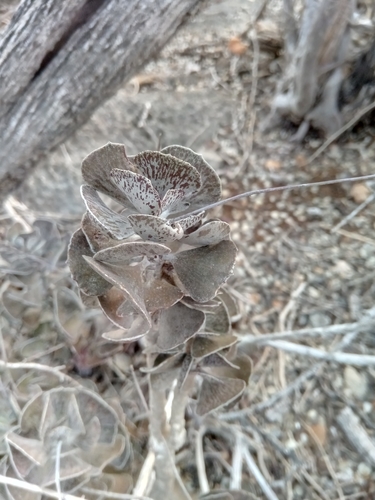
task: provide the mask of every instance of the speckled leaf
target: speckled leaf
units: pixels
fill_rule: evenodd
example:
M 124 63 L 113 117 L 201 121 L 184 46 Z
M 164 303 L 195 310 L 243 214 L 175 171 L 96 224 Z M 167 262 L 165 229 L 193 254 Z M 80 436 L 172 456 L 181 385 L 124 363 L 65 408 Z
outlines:
M 198 227 L 203 219 L 205 215 L 205 212 L 201 212 L 201 213 L 185 217 L 185 218 L 180 219 L 177 221 L 185 232 L 187 229 L 192 228 Z
M 95 189 L 105 194 L 110 196 L 118 201 L 126 207 L 131 208 L 132 205 L 127 198 L 112 182 L 110 176 L 110 172 L 115 168 L 123 170 L 133 170 L 132 165 L 126 155 L 125 148 L 123 144 L 108 143 L 108 144 L 94 151 L 85 158 L 82 163 L 82 174 L 84 181 Z
M 118 240 L 111 238 L 107 230 L 87 211 L 82 218 L 81 226 L 82 230 L 85 235 L 88 242 L 93 253 L 97 252 L 105 248 L 109 248 L 118 244 Z
M 234 405 L 240 398 L 245 389 L 246 385 L 243 380 L 233 379 L 221 379 L 209 376 L 205 376 L 202 382 L 198 398 L 198 401 L 196 409 L 196 413 L 200 416 L 204 415 L 225 406 Z
M 100 276 L 86 263 L 83 256 L 92 256 L 91 250 L 82 229 L 78 229 L 72 236 L 68 249 L 68 263 L 73 277 L 84 294 L 91 296 L 96 296 L 101 295 L 111 288 L 111 284 Z
M 207 246 L 185 251 L 175 255 L 172 261 L 175 272 L 183 290 L 197 302 L 205 302 L 212 299 L 216 294 L 219 288 L 229 277 L 233 271 L 234 264 L 237 251 L 236 247 L 231 240 L 225 240 L 213 246 Z
M 200 190 L 201 186 L 201 177 L 197 170 L 191 165 L 168 154 L 164 154 L 156 151 L 145 151 L 133 157 L 132 161 L 142 174 L 151 180 L 152 184 L 162 199 L 169 189 L 182 189 L 190 196 Z
M 155 260 L 159 256 L 170 253 L 170 249 L 166 246 L 150 242 L 139 242 L 128 242 L 122 243 L 110 248 L 102 250 L 94 255 L 94 260 L 105 262 L 111 264 L 124 264 L 132 262 L 130 261 L 142 260 L 143 256 L 151 260 Z
M 222 334 L 226 334 L 230 332 L 231 328 L 231 324 L 228 312 L 225 305 L 222 301 L 218 301 L 220 306 L 213 312 L 206 315 L 205 332 L 209 332 Z
M 202 187 L 197 195 L 191 200 L 191 209 L 196 209 L 219 200 L 221 196 L 221 184 L 220 179 L 213 168 L 205 161 L 201 155 L 196 153 L 189 148 L 177 145 L 173 145 L 162 149 L 161 152 L 164 153 L 169 154 L 188 163 L 197 169 L 201 177 Z
M 222 221 L 208 221 L 201 226 L 195 231 L 184 237 L 182 241 L 183 243 L 194 246 L 198 246 L 213 245 L 218 243 L 223 240 L 228 239 L 230 234 L 230 225 Z
M 138 212 L 153 215 L 159 215 L 161 210 L 161 201 L 158 193 L 148 178 L 142 175 L 134 173 L 128 170 L 113 169 L 110 174 L 112 182 L 122 191 Z
M 144 316 L 150 322 L 149 316 L 144 303 L 143 294 L 142 270 L 140 266 L 116 266 L 96 261 L 92 258 L 88 257 L 84 257 L 86 261 L 92 268 L 94 270 L 110 283 L 124 292 L 134 305 Z
M 197 333 L 204 323 L 205 315 L 200 311 L 194 310 L 187 307 L 180 303 L 178 303 L 168 309 L 161 312 L 158 321 L 158 333 L 156 337 L 156 345 L 160 350 L 164 351 L 172 349 L 184 343 L 195 334 Z
M 187 194 L 184 190 L 180 188 L 181 189 L 169 189 L 166 193 L 162 200 L 161 206 L 161 210 L 164 216 L 174 213 L 185 211 L 189 207 L 190 203 L 185 200 Z
M 193 357 L 198 358 L 202 358 L 217 352 L 234 344 L 238 341 L 237 337 L 232 335 L 222 335 L 218 336 L 212 335 L 197 335 L 194 339 L 191 349 L 191 353 Z
M 169 223 L 161 218 L 149 215 L 137 214 L 135 215 L 130 215 L 128 219 L 135 233 L 139 235 L 144 241 L 151 241 L 159 243 L 165 243 L 181 239 L 183 235 L 183 231 L 181 227 L 178 223 Z
M 120 215 L 108 208 L 103 202 L 95 190 L 86 184 L 81 187 L 81 194 L 87 209 L 92 216 L 109 234 L 112 237 L 118 240 L 124 239 L 129 236 L 134 232 L 125 215 Z
M 148 281 L 145 285 L 144 294 L 144 298 L 147 310 L 151 313 L 161 309 L 168 309 L 179 301 L 185 295 L 178 288 L 170 284 L 164 280 L 156 280 L 152 281 Z

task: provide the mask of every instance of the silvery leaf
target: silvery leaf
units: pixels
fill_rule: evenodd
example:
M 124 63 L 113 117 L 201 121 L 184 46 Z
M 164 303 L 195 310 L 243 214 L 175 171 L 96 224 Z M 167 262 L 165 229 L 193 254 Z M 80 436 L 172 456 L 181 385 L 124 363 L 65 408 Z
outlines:
M 87 209 L 91 215 L 109 234 L 112 237 L 118 240 L 124 239 L 134 233 L 126 216 L 118 214 L 107 207 L 93 188 L 87 185 L 83 185 L 81 188 L 81 194 Z
M 196 358 L 202 358 L 217 352 L 234 344 L 238 341 L 237 337 L 232 335 L 222 335 L 218 336 L 210 335 L 196 335 L 193 341 L 191 349 L 191 355 Z
M 175 273 L 182 288 L 194 300 L 198 302 L 206 302 L 212 299 L 216 294 L 219 288 L 229 277 L 232 274 L 237 251 L 236 247 L 232 241 L 225 240 L 213 246 L 206 246 L 181 252 L 173 256 L 173 260 L 171 259 Z
M 220 179 L 213 168 L 205 161 L 201 155 L 196 153 L 189 148 L 177 145 L 173 145 L 162 149 L 161 152 L 164 153 L 169 154 L 188 163 L 197 169 L 201 177 L 202 186 L 199 192 L 191 201 L 191 210 L 196 209 L 215 202 L 219 200 L 221 196 L 221 184 Z
M 189 202 L 185 201 L 186 193 L 183 189 L 169 189 L 164 196 L 161 203 L 161 210 L 164 216 L 166 216 L 173 213 L 185 211 L 189 206 Z
M 222 334 L 226 334 L 230 332 L 231 328 L 231 324 L 228 312 L 224 304 L 220 299 L 219 303 L 219 307 L 206 315 L 205 332 L 209 332 Z
M 205 316 L 202 312 L 188 308 L 179 302 L 173 306 L 166 310 L 161 311 L 157 324 L 158 332 L 156 336 L 156 345 L 160 350 L 165 351 L 170 350 L 184 343 L 195 334 L 197 333 L 204 323 Z
M 191 297 L 186 296 L 182 299 L 182 303 L 188 307 L 202 311 L 206 313 L 212 313 L 220 306 L 220 302 L 216 300 L 211 300 L 206 302 L 202 302 L 202 303 L 194 301 Z
M 150 323 L 146 317 L 137 309 L 122 291 L 115 288 L 113 288 L 99 298 L 99 303 L 101 308 L 109 320 L 115 325 L 121 329 L 119 330 L 113 330 L 103 333 L 104 338 L 115 341 L 133 341 L 144 336 L 150 329 Z M 128 304 L 128 315 L 124 315 L 124 304 Z
M 113 169 L 110 174 L 112 182 L 122 191 L 138 212 L 151 215 L 159 215 L 161 210 L 161 201 L 158 193 L 148 178 L 142 175 L 127 170 Z
M 181 239 L 183 235 L 183 231 L 179 223 L 169 223 L 165 220 L 161 218 L 149 215 L 137 214 L 128 216 L 128 219 L 135 233 L 139 235 L 143 240 L 161 243 L 165 243 Z
M 222 221 L 208 221 L 201 226 L 195 231 L 184 237 L 182 241 L 183 243 L 194 246 L 198 246 L 213 245 L 218 243 L 223 240 L 228 239 L 230 234 L 230 225 Z
M 196 413 L 200 416 L 204 415 L 225 406 L 234 405 L 241 397 L 246 387 L 246 383 L 242 380 L 236 379 L 221 379 L 209 376 L 204 376 L 200 390 L 196 409 Z
M 82 230 L 78 229 L 72 236 L 68 249 L 68 263 L 73 277 L 84 294 L 91 296 L 96 296 L 101 295 L 111 288 L 113 286 L 100 276 L 84 261 L 84 256 L 91 256 L 92 254 L 90 247 Z
M 201 213 L 185 217 L 177 221 L 184 231 L 184 233 L 187 229 L 191 228 L 194 228 L 194 226 L 199 226 L 205 215 L 205 212 L 201 212 Z
M 145 306 L 143 295 L 143 290 L 142 269 L 138 266 L 116 266 L 96 261 L 92 258 L 88 257 L 84 257 L 89 266 L 110 283 L 124 292 L 138 310 L 150 321 L 148 312 Z
M 168 309 L 179 301 L 184 295 L 178 288 L 164 280 L 156 280 L 151 281 L 147 281 L 145 285 L 144 294 L 144 299 L 147 310 L 151 313 L 161 309 Z
M 131 208 L 132 205 L 127 198 L 112 182 L 110 178 L 110 172 L 115 168 L 123 170 L 133 170 L 132 165 L 126 155 L 125 148 L 123 144 L 108 143 L 108 144 L 94 151 L 85 158 L 82 163 L 82 174 L 84 181 L 95 189 L 115 199 L 126 207 Z
M 227 309 L 230 318 L 232 318 L 238 315 L 239 311 L 238 310 L 237 302 L 234 298 L 226 288 L 227 287 L 222 287 L 218 295 L 218 297 L 225 305 Z
M 111 247 L 118 244 L 118 240 L 111 238 L 108 231 L 89 213 L 91 212 L 86 212 L 82 219 L 81 226 L 82 230 L 85 235 L 88 242 L 93 253 L 95 253 L 102 249 Z
M 170 253 L 170 249 L 166 246 L 151 242 L 146 242 L 138 241 L 136 242 L 125 242 L 110 248 L 104 249 L 94 255 L 94 260 L 105 262 L 111 264 L 125 264 L 135 260 L 141 260 L 144 256 L 153 261 L 156 257 Z
M 200 363 L 201 367 L 202 370 L 205 371 L 205 369 L 216 368 L 226 367 L 229 366 L 233 368 L 237 369 L 240 367 L 236 365 L 220 352 L 216 352 L 216 353 L 211 354 L 203 358 L 202 362 Z
M 156 151 L 145 151 L 133 157 L 132 162 L 138 168 L 141 173 L 149 179 L 154 187 L 158 192 L 161 199 L 165 196 L 166 192 L 170 189 L 181 189 L 189 196 L 199 191 L 201 187 L 201 177 L 197 170 L 191 165 L 168 154 L 164 154 Z

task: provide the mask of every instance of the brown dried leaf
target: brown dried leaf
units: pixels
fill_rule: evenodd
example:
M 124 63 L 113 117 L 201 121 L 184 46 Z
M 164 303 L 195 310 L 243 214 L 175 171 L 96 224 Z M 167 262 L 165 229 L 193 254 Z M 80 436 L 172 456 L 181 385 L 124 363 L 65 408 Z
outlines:
M 92 252 L 84 234 L 82 230 L 78 229 L 72 236 L 68 249 L 68 264 L 73 278 L 77 283 L 80 288 L 86 295 L 93 296 L 97 296 L 103 294 L 113 286 L 96 273 L 84 260 L 84 256 L 93 256 Z
M 236 247 L 233 242 L 229 240 L 225 240 L 213 246 L 207 246 L 185 251 L 175 255 L 172 261 L 175 272 L 183 290 L 197 302 L 206 302 L 212 299 L 216 294 L 219 288 L 229 277 L 232 274 L 237 251 Z

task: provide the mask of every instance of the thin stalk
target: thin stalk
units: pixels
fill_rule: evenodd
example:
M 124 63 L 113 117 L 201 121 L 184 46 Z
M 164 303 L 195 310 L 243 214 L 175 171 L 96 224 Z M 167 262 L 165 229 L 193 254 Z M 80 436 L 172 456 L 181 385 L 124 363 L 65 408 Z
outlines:
M 150 446 L 155 455 L 155 462 L 154 466 L 155 476 L 155 480 L 150 495 L 155 500 L 165 500 L 167 492 L 172 492 L 174 483 L 174 450 L 170 448 L 169 439 L 170 429 L 166 417 L 166 399 L 164 387 L 160 388 L 156 377 L 149 374 L 148 378 L 149 384 L 149 422 Z

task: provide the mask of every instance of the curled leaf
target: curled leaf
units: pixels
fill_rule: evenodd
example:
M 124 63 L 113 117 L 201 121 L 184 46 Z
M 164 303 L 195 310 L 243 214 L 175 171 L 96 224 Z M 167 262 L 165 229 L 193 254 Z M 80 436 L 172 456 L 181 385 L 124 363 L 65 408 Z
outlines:
M 181 189 L 188 195 L 198 192 L 201 187 L 201 177 L 197 170 L 193 166 L 170 155 L 155 151 L 145 151 L 133 157 L 132 161 L 142 174 L 148 178 L 159 194 L 160 198 L 163 198 L 169 189 Z
M 222 335 L 218 336 L 210 335 L 198 335 L 194 338 L 191 350 L 192 356 L 196 358 L 202 358 L 222 350 L 236 343 L 237 341 L 237 337 L 230 335 Z
M 127 217 L 135 233 L 139 235 L 143 240 L 161 243 L 165 243 L 181 239 L 183 235 L 183 231 L 179 223 L 175 223 L 169 222 L 164 219 L 150 215 L 135 214 Z
M 113 169 L 110 175 L 112 181 L 125 195 L 138 212 L 153 215 L 159 215 L 161 208 L 161 201 L 158 192 L 154 188 L 150 180 L 144 176 L 127 170 Z
M 201 178 L 202 186 L 199 192 L 192 200 L 191 209 L 196 209 L 219 200 L 221 196 L 221 184 L 220 179 L 213 168 L 206 162 L 200 154 L 196 153 L 189 148 L 177 145 L 173 145 L 162 149 L 160 152 L 171 155 L 184 161 L 196 168 L 199 173 Z
M 92 256 L 92 252 L 84 234 L 82 230 L 78 229 L 72 236 L 68 250 L 68 263 L 73 277 L 84 294 L 91 296 L 96 296 L 101 295 L 111 288 L 112 285 L 91 268 L 84 259 L 84 256 Z
M 111 238 L 108 231 L 89 213 L 91 212 L 87 212 L 83 215 L 81 226 L 82 230 L 85 235 L 93 254 L 101 250 L 118 244 L 118 240 Z
M 131 226 L 125 215 L 120 215 L 108 208 L 101 199 L 95 190 L 90 186 L 84 184 L 81 188 L 81 194 L 87 209 L 93 218 L 108 232 L 110 236 L 118 240 L 124 239 L 134 233 Z
M 214 245 L 225 239 L 228 239 L 230 234 L 230 225 L 222 221 L 208 221 L 201 226 L 195 231 L 184 237 L 183 243 L 194 246 Z
M 163 245 L 150 242 L 143 242 L 139 241 L 137 242 L 128 242 L 122 243 L 110 248 L 104 249 L 94 255 L 94 260 L 105 262 L 109 264 L 127 264 L 136 259 L 141 260 L 144 256 L 151 260 L 155 259 L 156 257 L 170 253 L 170 249 Z
M 109 143 L 104 146 L 95 150 L 84 159 L 82 163 L 82 175 L 85 182 L 96 190 L 115 199 L 126 207 L 131 208 L 132 206 L 127 197 L 115 186 L 111 180 L 110 174 L 113 169 L 129 170 L 133 170 L 132 164 L 127 157 L 124 145 L 112 143 Z

